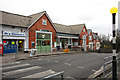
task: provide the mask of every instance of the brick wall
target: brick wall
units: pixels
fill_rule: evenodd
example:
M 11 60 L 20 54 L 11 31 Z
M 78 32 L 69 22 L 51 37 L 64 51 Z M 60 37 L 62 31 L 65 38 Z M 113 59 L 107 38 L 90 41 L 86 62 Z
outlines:
M 52 42 L 55 42 L 56 41 L 55 36 L 56 38 L 56 32 L 52 25 L 52 24 L 46 15 L 45 13 L 41 18 L 36 21 L 29 29 L 29 48 L 31 49 L 32 48 L 32 44 L 30 43 L 35 42 L 35 46 L 36 44 L 35 40 L 36 42 L 36 31 L 40 31 L 40 29 L 49 30 L 49 32 L 52 32 Z M 47 20 L 47 25 L 43 25 L 42 23 L 42 19 Z M 35 48 L 34 46 L 33 48 Z

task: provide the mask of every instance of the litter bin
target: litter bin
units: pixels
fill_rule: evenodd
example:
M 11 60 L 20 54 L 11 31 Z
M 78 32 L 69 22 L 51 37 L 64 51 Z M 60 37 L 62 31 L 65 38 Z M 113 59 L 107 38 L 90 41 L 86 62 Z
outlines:
M 31 56 L 35 55 L 35 51 L 36 50 L 32 49 L 31 50 L 30 56 Z

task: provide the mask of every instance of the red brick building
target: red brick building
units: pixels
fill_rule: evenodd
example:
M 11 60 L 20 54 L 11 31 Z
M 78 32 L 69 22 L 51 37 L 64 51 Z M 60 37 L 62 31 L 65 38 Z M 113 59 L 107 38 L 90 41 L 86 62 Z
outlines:
M 100 40 L 98 36 L 98 33 L 93 33 L 93 40 L 94 38 L 93 42 L 94 44 L 93 48 L 94 50 L 98 50 L 99 49 L 101 45 L 100 44 Z
M 100 45 L 99 38 L 98 40 L 98 36 L 96 33 L 92 33 L 92 31 L 88 31 L 85 25 L 86 24 L 69 25 L 70 26 L 54 23 L 53 23 L 46 11 L 44 11 L 42 12 L 28 16 L 26 16 L 10 13 L 6 12 L 2 12 L 2 18 L 3 18 L 2 22 L 2 26 L 4 26 L 2 29 L 3 29 L 3 33 L 8 32 L 5 34 L 3 34 L 3 41 L 0 37 L 1 41 L 5 43 L 4 47 L 9 41 L 10 45 L 10 46 L 14 44 L 16 46 L 21 49 L 18 50 L 21 51 L 29 51 L 33 48 L 34 50 L 35 48 L 38 53 L 41 52 L 50 52 L 55 51 L 58 47 L 61 49 L 70 48 L 75 48 L 74 50 L 78 49 L 81 50 L 87 51 L 90 47 L 90 49 L 94 50 L 99 49 Z M 8 46 L 7 50 L 5 49 L 3 49 L 3 52 L 9 50 L 8 52 L 10 52 L 9 45 L 8 43 L 7 47 Z M 14 52 L 16 52 L 17 48 L 16 49 L 15 47 Z M 93 47 L 91 48 L 91 43 Z M 8 36 L 8 34 L 12 34 Z M 7 25 L 9 25 L 10 26 L 5 26 Z M 16 34 L 18 35 L 13 35 Z M 92 39 L 89 38 L 91 37 Z M 7 32 L 6 30 L 7 28 Z M 12 49 L 11 51 L 13 51 Z M 1 54 L 1 50 L 0 52 Z M 10 31 L 12 32 L 9 32 Z M 9 39 L 10 38 L 12 39 Z
M 86 30 L 88 31 L 88 38 L 89 46 L 89 50 L 93 50 L 93 44 L 94 46 L 93 39 L 94 41 L 93 37 L 93 34 L 91 29 Z
M 89 40 L 88 38 L 89 46 L 89 50 L 98 50 L 100 47 L 100 40 L 98 36 L 98 33 L 91 32 L 93 31 L 90 29 L 86 30 L 88 31 Z
M 31 22 L 33 22 L 29 27 L 29 47 L 30 49 L 33 48 L 37 50 L 37 52 L 49 52 L 56 51 L 57 47 L 59 46 L 60 49 L 71 48 L 71 47 L 74 48 L 78 48 L 82 50 L 87 51 L 90 47 L 90 43 L 92 43 L 92 47 L 94 45 L 93 43 L 93 39 L 92 32 L 89 32 L 86 27 L 85 24 L 72 25 L 68 25 L 70 26 L 54 23 L 53 24 L 48 14 L 45 11 L 37 14 L 30 15 L 31 19 Z M 89 37 L 92 36 L 92 40 L 89 40 Z M 96 45 L 99 43 L 95 42 L 95 46 Z M 94 41 L 98 41 L 96 38 Z M 93 51 L 93 47 L 92 48 Z M 96 47 L 95 48 L 96 50 Z
M 56 34 L 56 30 L 51 20 L 46 12 L 45 11 L 43 12 L 36 14 L 31 15 L 32 19 L 33 17 L 34 23 L 32 23 L 29 27 L 29 46 L 30 50 L 32 48 L 36 49 L 35 48 L 37 49 L 37 52 L 48 52 L 52 51 L 52 47 L 53 47 L 52 43 L 56 42 L 56 38 L 55 40 Z

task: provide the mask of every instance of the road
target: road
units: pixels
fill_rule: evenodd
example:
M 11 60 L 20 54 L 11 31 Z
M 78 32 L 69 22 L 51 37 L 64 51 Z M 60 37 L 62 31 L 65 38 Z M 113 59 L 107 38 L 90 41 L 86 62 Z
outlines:
M 75 79 L 82 78 L 86 78 L 96 71 L 100 69 L 104 62 L 104 57 L 112 55 L 110 54 L 100 54 L 96 53 L 95 55 L 95 53 L 91 54 L 93 53 L 85 54 L 76 53 L 74 54 L 65 54 L 61 55 L 45 56 L 41 56 L 32 58 L 25 60 L 18 61 L 10 63 L 5 64 L 1 65 L 4 67 L 2 67 L 3 71 L 3 78 L 15 78 L 19 79 L 24 78 L 42 78 L 46 76 L 48 76 L 52 74 L 54 74 L 58 72 L 64 71 L 64 78 L 70 78 Z

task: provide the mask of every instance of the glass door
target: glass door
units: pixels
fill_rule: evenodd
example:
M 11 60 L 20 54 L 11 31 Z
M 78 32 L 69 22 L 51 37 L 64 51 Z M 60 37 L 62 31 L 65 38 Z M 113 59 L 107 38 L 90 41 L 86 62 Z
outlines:
M 52 35 L 48 34 L 42 33 L 37 33 L 37 51 L 38 53 L 43 52 L 51 52 L 51 40 L 50 36 Z

